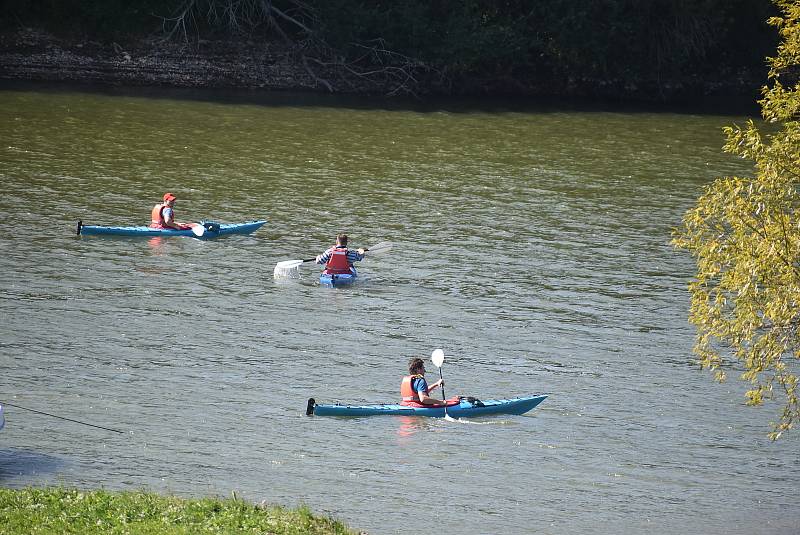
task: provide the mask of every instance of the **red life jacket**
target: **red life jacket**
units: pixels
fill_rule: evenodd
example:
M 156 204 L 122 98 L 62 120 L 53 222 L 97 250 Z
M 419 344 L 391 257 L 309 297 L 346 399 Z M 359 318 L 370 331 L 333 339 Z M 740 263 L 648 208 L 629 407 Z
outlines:
M 151 221 L 150 228 L 165 228 L 165 220 L 162 213 L 163 209 L 167 207 L 163 202 L 159 204 L 155 205 L 151 212 Z
M 425 405 L 421 403 L 418 392 L 413 389 L 412 384 L 414 379 L 421 378 L 424 376 L 420 375 L 410 375 L 403 377 L 400 388 L 401 398 L 401 405 L 419 407 L 424 407 Z
M 326 265 L 324 273 L 329 274 L 350 274 L 352 271 L 350 264 L 347 258 L 348 249 L 345 247 L 335 247 L 332 250 L 331 255 Z

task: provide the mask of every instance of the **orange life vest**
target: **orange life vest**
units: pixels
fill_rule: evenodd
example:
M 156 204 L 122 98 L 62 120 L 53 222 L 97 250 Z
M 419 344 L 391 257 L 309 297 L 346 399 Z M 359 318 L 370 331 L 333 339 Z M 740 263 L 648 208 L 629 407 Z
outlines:
M 424 406 L 421 402 L 417 391 L 414 390 L 412 384 L 414 379 L 420 378 L 424 377 L 421 375 L 411 375 L 407 376 L 404 376 L 402 380 L 400 389 L 401 397 L 401 405 L 420 406 Z
M 347 257 L 348 249 L 345 247 L 335 247 L 332 250 L 330 258 L 326 264 L 325 273 L 328 274 L 349 274 L 353 272 Z
M 165 228 L 165 220 L 163 216 L 163 209 L 167 207 L 167 205 L 163 203 L 155 205 L 151 212 L 151 221 L 150 228 Z
M 420 401 L 418 392 L 413 390 L 412 383 L 414 379 L 425 377 L 421 375 L 411 375 L 409 376 L 404 376 L 401 383 L 401 405 L 415 407 L 420 407 L 427 408 L 432 406 L 424 404 Z M 444 401 L 449 406 L 459 405 L 461 399 L 460 396 L 454 396 Z

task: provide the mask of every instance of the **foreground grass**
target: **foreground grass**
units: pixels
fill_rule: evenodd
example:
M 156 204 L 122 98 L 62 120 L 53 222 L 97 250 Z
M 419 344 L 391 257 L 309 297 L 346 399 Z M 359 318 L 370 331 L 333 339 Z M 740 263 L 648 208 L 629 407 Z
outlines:
M 20 490 L 0 489 L 0 524 L 3 535 L 54 534 L 129 534 L 133 535 L 248 534 L 292 535 L 296 534 L 345 535 L 356 534 L 341 523 L 329 518 L 314 517 L 306 507 L 290 510 L 279 507 L 254 505 L 238 499 L 195 499 L 189 500 L 144 492 L 129 492 L 115 493 L 103 491 L 86 492 L 73 489 L 56 488 L 30 489 Z

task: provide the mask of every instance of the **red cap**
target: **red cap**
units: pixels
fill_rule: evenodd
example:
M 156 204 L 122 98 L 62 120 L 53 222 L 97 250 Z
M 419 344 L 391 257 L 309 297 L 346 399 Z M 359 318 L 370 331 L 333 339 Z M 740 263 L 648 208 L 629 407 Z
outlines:
M 164 194 L 163 199 L 165 201 L 175 200 L 177 198 L 173 194 L 168 192 Z

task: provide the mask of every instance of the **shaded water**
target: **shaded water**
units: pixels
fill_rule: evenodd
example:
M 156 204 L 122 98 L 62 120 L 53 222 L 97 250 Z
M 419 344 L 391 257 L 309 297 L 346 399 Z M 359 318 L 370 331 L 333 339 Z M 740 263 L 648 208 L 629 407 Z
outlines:
M 126 431 L 122 436 L 10 408 L 0 438 L 0 484 L 7 487 L 49 484 L 112 489 L 145 488 L 184 495 L 237 495 L 292 506 L 302 502 L 372 533 L 416 533 L 423 524 L 438 533 L 709 533 L 795 533 L 800 522 L 796 501 L 800 454 L 794 434 L 773 444 L 765 437 L 776 408 L 744 409 L 741 385 L 717 385 L 693 363 L 685 286 L 692 273 L 691 259 L 668 246 L 670 232 L 707 182 L 719 175 L 748 172 L 745 163 L 720 154 L 721 127 L 740 117 L 547 109 L 523 111 L 401 110 L 330 101 L 308 103 L 289 95 L 279 104 L 183 93 L 142 95 L 8 90 L 0 93 L 0 213 L 7 229 L 0 237 L 1 398 L 9 402 Z M 431 419 L 305 417 L 305 401 L 394 401 L 409 356 L 428 356 L 436 346 L 445 349 L 446 393 L 496 398 L 547 392 L 551 397 L 529 415 L 481 420 L 487 425 L 467 425 Z M 75 237 L 74 224 L 143 224 L 164 190 L 178 194 L 178 219 L 270 220 L 256 235 L 216 240 Z M 393 240 L 393 252 L 366 258 L 355 287 L 336 291 L 317 286 L 316 267 L 305 265 L 298 280 L 273 280 L 275 262 L 319 254 L 339 230 L 346 230 L 357 247 Z

